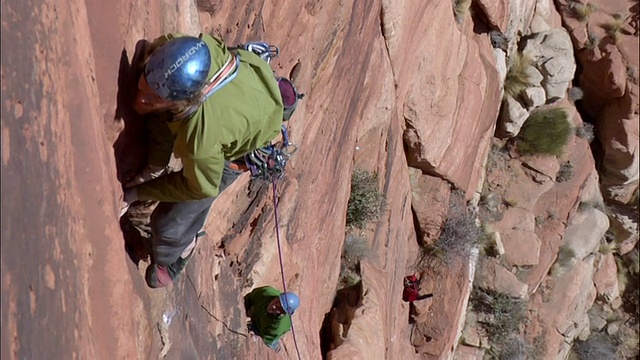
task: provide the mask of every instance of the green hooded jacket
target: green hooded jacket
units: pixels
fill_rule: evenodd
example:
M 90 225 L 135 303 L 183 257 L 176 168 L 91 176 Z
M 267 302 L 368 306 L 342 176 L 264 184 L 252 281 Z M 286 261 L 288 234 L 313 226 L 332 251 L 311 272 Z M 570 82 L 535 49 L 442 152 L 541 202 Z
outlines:
M 234 160 L 240 158 L 249 152 L 264 146 L 277 137 L 281 130 L 283 111 L 283 104 L 276 79 L 270 66 L 258 56 L 248 51 L 236 50 L 240 56 L 240 67 L 235 78 L 208 98 L 195 113 L 186 119 L 171 122 L 167 125 L 175 136 L 174 153 L 182 160 L 183 170 L 163 176 L 138 186 L 138 196 L 140 200 L 155 200 L 167 202 L 177 202 L 217 196 L 225 160 Z M 228 58 L 230 52 L 222 41 L 204 34 L 202 38 L 209 48 L 212 62 L 208 80 L 222 67 Z M 174 34 L 166 37 L 176 37 L 182 35 Z
M 254 324 L 265 344 L 269 346 L 273 345 L 283 335 L 291 329 L 291 316 L 287 314 L 278 316 L 271 314 L 267 311 L 267 307 L 272 300 L 278 297 L 282 292 L 270 286 L 263 286 L 253 290 L 244 297 L 245 307 L 247 310 L 251 309 L 251 321 Z

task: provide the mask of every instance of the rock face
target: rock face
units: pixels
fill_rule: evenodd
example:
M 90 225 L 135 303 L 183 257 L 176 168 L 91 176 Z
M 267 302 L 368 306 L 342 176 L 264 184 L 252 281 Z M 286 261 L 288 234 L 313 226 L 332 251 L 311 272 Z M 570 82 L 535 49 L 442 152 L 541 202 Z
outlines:
M 638 6 L 624 1 L 612 1 L 596 0 L 590 2 L 597 7 L 596 11 L 583 21 L 579 21 L 571 13 L 569 1 L 558 1 L 564 24 L 568 29 L 577 52 L 577 57 L 583 69 L 580 78 L 580 85 L 585 93 L 583 105 L 598 126 L 598 136 L 603 145 L 602 180 L 605 196 L 618 203 L 628 203 L 638 185 L 639 142 L 638 137 L 639 104 L 638 99 L 638 68 L 639 64 L 637 30 Z M 621 29 L 615 31 L 607 30 L 618 21 Z
M 536 56 L 539 85 L 526 92 L 526 103 L 508 110 L 516 118 L 549 101 L 568 110 L 574 127 L 583 121 L 564 94 L 573 72 L 566 34 L 552 0 L 481 0 L 457 23 L 450 2 L 413 0 L 280 2 L 200 0 L 166 0 L 159 3 L 125 0 L 112 4 L 89 0 L 82 2 L 48 2 L 44 25 L 36 27 L 38 36 L 47 40 L 53 27 L 70 36 L 52 40 L 51 47 L 33 46 L 40 82 L 32 84 L 32 73 L 19 67 L 20 79 L 5 64 L 18 68 L 20 57 L 3 54 L 3 170 L 17 167 L 23 147 L 43 165 L 56 164 L 50 174 L 18 173 L 45 184 L 47 197 L 34 202 L 39 208 L 19 211 L 19 180 L 6 189 L 3 175 L 3 199 L 8 194 L 20 220 L 3 201 L 3 238 L 17 236 L 14 224 L 58 203 L 57 227 L 48 222 L 29 240 L 43 247 L 37 271 L 19 258 L 29 251 L 3 243 L 3 358 L 51 353 L 55 346 L 36 341 L 48 334 L 31 334 L 32 325 L 19 323 L 21 314 L 39 325 L 58 317 L 70 329 L 59 336 L 61 357 L 116 358 L 296 358 L 367 359 L 419 359 L 479 358 L 486 350 L 459 344 L 474 276 L 476 252 L 455 262 L 421 262 L 421 246 L 437 243 L 455 189 L 464 190 L 470 214 L 493 202 L 485 223 L 494 233 L 495 254 L 478 265 L 478 285 L 529 301 L 531 312 L 526 334 L 546 336 L 545 358 L 564 358 L 572 341 L 589 325 L 585 313 L 598 296 L 613 302 L 618 290 L 612 279 L 615 263 L 593 254 L 609 222 L 600 210 L 578 211 L 578 201 L 596 197 L 599 180 L 587 140 L 572 136 L 561 157 L 518 157 L 508 149 L 496 155 L 491 147 L 501 103 L 507 53 L 513 53 L 519 34 L 529 35 L 528 50 Z M 306 94 L 288 125 L 292 141 L 300 147 L 276 189 L 243 176 L 216 199 L 195 255 L 182 277 L 167 289 L 151 290 L 144 285 L 145 262 L 132 262 L 125 251 L 116 218 L 121 177 L 142 163 L 132 144 L 141 127 L 129 104 L 135 89 L 135 58 L 144 40 L 175 31 L 196 35 L 205 30 L 232 44 L 261 39 L 280 46 L 281 54 L 271 63 L 276 75 L 293 76 L 299 90 Z M 639 64 L 628 35 L 588 49 L 586 27 L 563 17 L 583 70 L 580 80 L 599 128 L 607 197 L 624 206 L 637 188 L 638 82 L 619 69 Z M 362 279 L 357 303 L 343 299 L 349 312 L 332 311 L 339 278 L 351 173 L 355 166 L 376 173 L 387 203 L 380 219 L 361 231 L 372 253 L 359 263 Z M 248 335 L 241 297 L 258 285 L 282 286 L 283 279 L 288 289 L 298 293 L 303 303 L 293 318 L 295 331 L 282 337 L 284 351 L 278 355 Z M 402 301 L 403 276 L 414 273 L 421 275 L 422 291 L 434 297 L 411 305 Z M 52 103 L 29 101 L 29 119 L 52 119 L 50 123 L 24 123 L 23 94 L 16 91 L 20 82 L 43 91 Z M 576 254 L 559 274 L 549 277 L 562 245 L 569 245 Z M 632 216 L 627 214 L 618 231 L 638 240 Z M 16 23 L 33 10 L 23 3 L 8 7 Z M 556 181 L 561 164 L 571 164 L 573 171 L 567 181 Z M 329 342 L 319 332 L 326 318 L 334 328 Z M 503 34 L 506 44 L 498 50 L 491 31 Z M 40 310 L 55 294 L 54 310 Z M 602 0 L 600 15 L 616 6 Z M 75 17 L 57 16 L 63 4 Z M 486 340 L 477 334 L 472 345 L 487 346 Z M 70 117 L 90 121 L 67 124 Z M 49 135 L 55 145 L 39 143 Z M 516 123 L 510 130 L 513 136 L 520 130 Z M 563 16 L 566 3 L 558 0 Z
M 499 83 L 493 54 L 488 36 L 474 34 L 470 18 L 459 28 L 455 27 L 450 6 L 446 3 L 427 3 L 407 0 L 402 2 L 383 2 L 383 29 L 394 73 L 398 114 L 404 119 L 406 128 L 404 135 L 409 165 L 432 175 L 437 174 L 464 190 L 471 196 L 478 186 L 481 164 L 488 151 L 489 139 L 494 131 L 499 99 Z M 438 30 L 438 22 L 453 30 L 444 33 Z M 430 14 L 431 21 L 424 21 L 426 14 Z M 466 152 L 470 148 L 475 149 L 473 154 Z M 416 37 L 417 32 L 423 35 Z M 454 134 L 458 140 L 453 140 Z
M 574 77 L 575 69 L 575 62 L 571 40 L 565 29 L 560 28 L 542 32 L 536 33 L 526 40 L 524 46 L 523 53 L 531 57 L 536 67 L 541 73 L 543 77 L 541 84 L 546 93 L 546 99 L 551 102 L 565 97 L 567 89 Z

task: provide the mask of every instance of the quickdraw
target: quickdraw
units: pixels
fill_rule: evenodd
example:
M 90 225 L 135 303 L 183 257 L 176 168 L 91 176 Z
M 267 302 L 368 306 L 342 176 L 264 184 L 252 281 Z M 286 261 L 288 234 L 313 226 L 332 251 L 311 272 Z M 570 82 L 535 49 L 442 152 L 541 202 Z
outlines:
M 283 125 L 281 130 L 283 138 L 282 142 L 278 145 L 270 144 L 266 146 L 248 153 L 244 158 L 245 162 L 251 173 L 252 179 L 271 181 L 274 179 L 280 179 L 284 174 L 286 165 L 291 156 L 297 151 L 297 146 L 289 140 L 287 128 Z
M 276 46 L 268 44 L 264 42 L 246 42 L 248 43 L 238 45 L 238 46 L 230 48 L 230 50 L 241 49 L 252 52 L 262 58 L 266 62 L 270 64 L 271 59 L 276 58 L 279 54 L 279 48 Z

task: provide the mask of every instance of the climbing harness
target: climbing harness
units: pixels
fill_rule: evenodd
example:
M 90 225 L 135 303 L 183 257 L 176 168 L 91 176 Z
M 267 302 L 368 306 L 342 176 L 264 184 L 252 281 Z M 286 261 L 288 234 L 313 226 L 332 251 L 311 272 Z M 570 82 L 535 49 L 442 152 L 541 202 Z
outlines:
M 297 146 L 289 141 L 288 131 L 286 127 L 282 124 L 281 131 L 283 139 L 279 145 L 270 144 L 257 150 L 252 151 L 245 156 L 244 160 L 251 173 L 252 179 L 257 180 L 269 181 L 275 178 L 280 179 L 284 174 L 285 167 L 289 159 L 297 150 Z

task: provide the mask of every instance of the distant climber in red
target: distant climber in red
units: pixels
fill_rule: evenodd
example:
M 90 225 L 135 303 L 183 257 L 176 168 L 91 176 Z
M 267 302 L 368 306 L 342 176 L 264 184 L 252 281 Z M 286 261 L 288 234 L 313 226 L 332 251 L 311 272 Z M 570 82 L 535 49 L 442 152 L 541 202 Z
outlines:
M 433 296 L 433 294 L 426 294 L 420 295 L 419 280 L 415 275 L 409 275 L 404 278 L 403 300 L 407 302 L 412 303 L 412 302 L 429 298 Z

